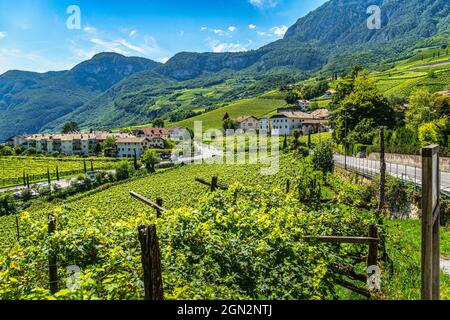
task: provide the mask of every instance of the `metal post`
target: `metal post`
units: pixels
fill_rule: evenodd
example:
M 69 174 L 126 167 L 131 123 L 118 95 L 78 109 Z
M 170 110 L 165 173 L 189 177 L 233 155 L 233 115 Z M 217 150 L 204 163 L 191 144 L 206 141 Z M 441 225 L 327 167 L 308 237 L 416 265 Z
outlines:
M 344 156 L 345 170 L 347 170 L 347 143 L 348 145 L 347 136 L 347 109 L 345 109 L 344 112 L 345 131 L 345 137 L 344 142 L 345 140 L 344 152 Z

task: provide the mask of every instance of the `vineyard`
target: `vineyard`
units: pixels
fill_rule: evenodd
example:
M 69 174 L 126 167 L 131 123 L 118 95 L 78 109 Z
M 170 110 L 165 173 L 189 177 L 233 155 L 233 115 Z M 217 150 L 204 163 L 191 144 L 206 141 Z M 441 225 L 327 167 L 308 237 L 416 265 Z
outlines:
M 57 179 L 57 169 L 59 172 L 59 177 L 65 177 L 84 173 L 85 165 L 87 170 L 105 170 L 113 168 L 116 159 L 100 158 L 90 159 L 68 158 L 30 157 L 0 157 L 0 187 L 20 185 L 24 183 L 24 176 L 29 176 L 30 182 L 37 182 L 47 180 L 49 171 L 52 179 Z
M 356 275 L 361 279 L 367 265 L 367 246 L 360 244 L 337 244 L 302 240 L 306 236 L 366 236 L 369 225 L 377 225 L 380 233 L 385 238 L 386 257 L 379 260 L 383 278 L 383 290 L 372 297 L 382 299 L 419 299 L 420 277 L 420 222 L 382 219 L 376 213 L 378 185 L 344 174 L 339 168 L 332 174 L 315 170 L 314 157 L 291 153 L 282 153 L 280 161 L 280 172 L 274 176 L 261 176 L 261 165 L 238 165 L 206 164 L 177 167 L 140 178 L 104 186 L 91 191 L 48 203 L 36 200 L 19 217 L 19 235 L 16 228 L 16 216 L 0 217 L 0 267 L 0 299 L 108 299 L 142 299 L 144 295 L 140 249 L 136 228 L 142 224 L 156 224 L 160 241 L 164 299 L 360 299 L 365 297 L 339 285 L 346 281 L 356 287 L 362 283 L 350 277 Z M 134 191 L 151 200 L 162 198 L 164 207 L 168 209 L 158 220 L 154 211 L 130 196 L 130 191 Z M 53 252 L 57 257 L 58 283 L 61 290 L 53 295 L 49 292 L 48 255 Z M 79 288 L 66 289 L 67 267 L 76 265 L 81 269 Z M 220 190 L 211 193 L 208 187 L 196 182 L 196 177 L 209 182 L 212 176 L 219 177 Z M 443 254 L 450 254 L 450 231 L 442 229 Z M 450 293 L 450 276 L 442 274 L 442 294 L 445 299 Z M 47 231 L 49 213 L 56 217 L 56 232 L 50 236 Z
M 258 166 L 242 165 L 233 166 L 215 165 L 201 165 L 178 168 L 87 195 L 79 195 L 65 202 L 48 205 L 38 204 L 31 214 L 21 214 L 20 231 L 27 237 L 21 237 L 19 246 L 14 232 L 9 235 L 6 252 L 0 264 L 6 266 L 0 273 L 0 295 L 3 299 L 26 298 L 49 299 L 46 253 L 57 249 L 61 275 L 67 265 L 79 265 L 83 271 L 80 290 L 62 290 L 53 298 L 64 299 L 142 299 L 142 287 L 139 245 L 136 235 L 137 226 L 142 223 L 157 223 L 161 246 L 165 299 L 317 299 L 338 298 L 334 281 L 341 276 L 333 269 L 334 265 L 351 263 L 347 254 L 351 252 L 359 257 L 364 266 L 363 246 L 336 246 L 300 241 L 303 235 L 326 235 L 341 234 L 351 236 L 365 235 L 369 224 L 376 223 L 375 218 L 369 209 L 356 208 L 332 198 L 339 190 L 331 185 L 326 187 L 321 173 L 313 170 L 308 159 L 283 155 L 282 170 L 276 177 L 261 177 Z M 131 189 L 151 199 L 162 196 L 165 207 L 171 209 L 155 222 L 155 215 L 129 196 Z M 219 176 L 219 185 L 228 186 L 228 190 L 209 193 L 207 188 L 193 181 L 197 177 L 208 179 L 213 175 Z M 55 213 L 58 223 L 57 232 L 49 238 L 46 230 L 48 213 Z M 3 225 L 12 224 L 13 216 L 0 219 Z M 292 182 L 288 194 L 285 186 L 288 176 Z

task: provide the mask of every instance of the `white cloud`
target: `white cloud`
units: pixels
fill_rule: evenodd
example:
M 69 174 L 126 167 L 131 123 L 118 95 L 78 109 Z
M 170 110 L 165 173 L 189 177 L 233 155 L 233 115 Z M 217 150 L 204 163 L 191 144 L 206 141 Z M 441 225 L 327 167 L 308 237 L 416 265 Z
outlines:
M 216 34 L 222 34 L 225 32 L 223 30 L 219 29 L 213 29 L 213 32 Z
M 245 46 L 245 45 L 238 43 L 218 43 L 212 48 L 214 53 L 229 52 L 241 52 L 248 51 L 248 50 Z
M 129 33 L 129 37 L 132 38 L 134 38 L 137 34 L 138 31 L 137 30 L 133 30 Z
M 164 57 L 158 60 L 160 61 L 160 62 L 165 64 L 166 62 L 170 60 L 170 58 L 168 57 Z
M 201 31 L 205 31 L 209 28 L 205 27 L 201 27 L 200 31 L 201 29 Z
M 89 40 L 98 46 L 100 50 L 104 51 L 113 52 L 124 55 L 128 55 L 130 53 L 122 48 L 121 49 L 121 45 L 119 42 L 115 41 L 107 41 L 97 38 L 93 38 Z
M 282 0 L 248 0 L 250 4 L 260 9 L 270 8 L 274 8 L 279 4 L 280 4 Z
M 283 37 L 286 33 L 288 29 L 288 27 L 284 25 L 279 27 L 276 26 L 270 30 L 274 33 L 274 34 L 280 37 Z
M 124 47 L 136 52 L 138 52 L 142 54 L 146 54 L 147 52 L 148 51 L 144 48 L 140 46 L 134 45 L 130 43 L 124 39 L 118 39 L 114 42 L 116 42 L 120 44 Z
M 228 27 L 228 30 L 231 32 L 233 32 L 237 30 L 237 27 L 233 26 L 229 26 L 231 27 Z
M 258 33 L 258 35 L 265 37 L 271 37 L 274 35 L 271 33 L 261 31 L 256 33 Z
M 84 32 L 92 34 L 97 34 L 97 32 L 96 28 L 90 26 L 86 26 L 83 30 L 84 30 Z
M 6 37 L 7 35 L 7 33 L 5 32 L 0 32 L 0 39 L 2 39 Z
M 248 28 L 249 26 L 249 29 L 256 29 L 257 26 L 254 24 L 249 24 Z

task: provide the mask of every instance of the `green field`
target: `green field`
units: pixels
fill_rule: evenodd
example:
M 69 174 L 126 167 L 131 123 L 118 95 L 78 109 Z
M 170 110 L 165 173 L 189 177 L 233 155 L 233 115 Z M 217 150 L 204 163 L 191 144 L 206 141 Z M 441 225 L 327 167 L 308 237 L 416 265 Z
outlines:
M 222 120 L 226 112 L 232 118 L 236 118 L 240 116 L 251 115 L 258 117 L 266 116 L 280 108 L 286 106 L 286 102 L 281 99 L 275 99 L 255 98 L 253 99 L 248 99 L 240 100 L 222 108 L 203 114 L 199 116 L 171 124 L 174 126 L 181 126 L 193 129 L 194 125 L 194 121 L 202 121 L 204 130 L 213 129 L 222 129 Z
M 399 61 L 395 67 L 389 70 L 382 72 L 378 72 L 372 75 L 373 78 L 376 82 L 378 87 L 385 95 L 398 94 L 405 96 L 409 96 L 413 91 L 419 88 L 425 87 L 431 92 L 435 92 L 442 91 L 448 88 L 450 84 L 450 55 L 444 50 L 439 50 L 441 56 L 437 56 L 438 49 L 433 48 L 431 49 L 425 49 L 409 59 L 403 61 Z M 435 55 L 433 58 L 433 52 Z
M 47 179 L 47 173 L 49 169 L 52 180 L 56 178 L 56 168 L 58 168 L 60 177 L 62 177 L 84 173 L 84 163 L 86 160 L 86 168 L 89 172 L 93 168 L 94 170 L 103 169 L 101 170 L 111 169 L 117 161 L 116 159 L 102 158 L 83 159 L 77 158 L 62 158 L 40 157 L 0 157 L 0 187 L 10 186 L 23 184 L 23 178 L 24 174 L 29 176 L 31 182 L 38 182 Z

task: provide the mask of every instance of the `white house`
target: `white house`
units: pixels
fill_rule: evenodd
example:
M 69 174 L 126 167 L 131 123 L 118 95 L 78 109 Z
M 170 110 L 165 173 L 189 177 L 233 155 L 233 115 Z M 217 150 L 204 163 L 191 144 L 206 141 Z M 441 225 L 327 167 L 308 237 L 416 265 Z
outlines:
M 26 144 L 26 136 L 18 135 L 14 136 L 13 136 L 7 139 L 6 140 L 5 142 L 7 146 L 14 147 L 20 146 Z
M 262 130 L 267 131 L 265 132 L 270 132 L 270 118 L 266 117 L 259 119 L 259 129 Z
M 132 158 L 136 155 L 138 158 L 143 154 L 144 150 L 144 143 L 149 143 L 149 140 L 147 138 L 143 138 L 131 136 L 127 137 L 121 138 L 116 139 L 117 153 L 118 158 Z
M 297 100 L 296 102 L 296 106 L 301 109 L 303 110 L 310 107 L 311 105 L 310 101 L 306 100 Z
M 325 131 L 328 125 L 330 113 L 327 109 L 318 109 L 311 113 L 307 113 L 300 111 L 281 112 L 271 117 L 270 122 L 271 130 L 273 135 L 284 136 L 284 135 L 291 136 L 295 130 L 299 130 L 304 135 Z

